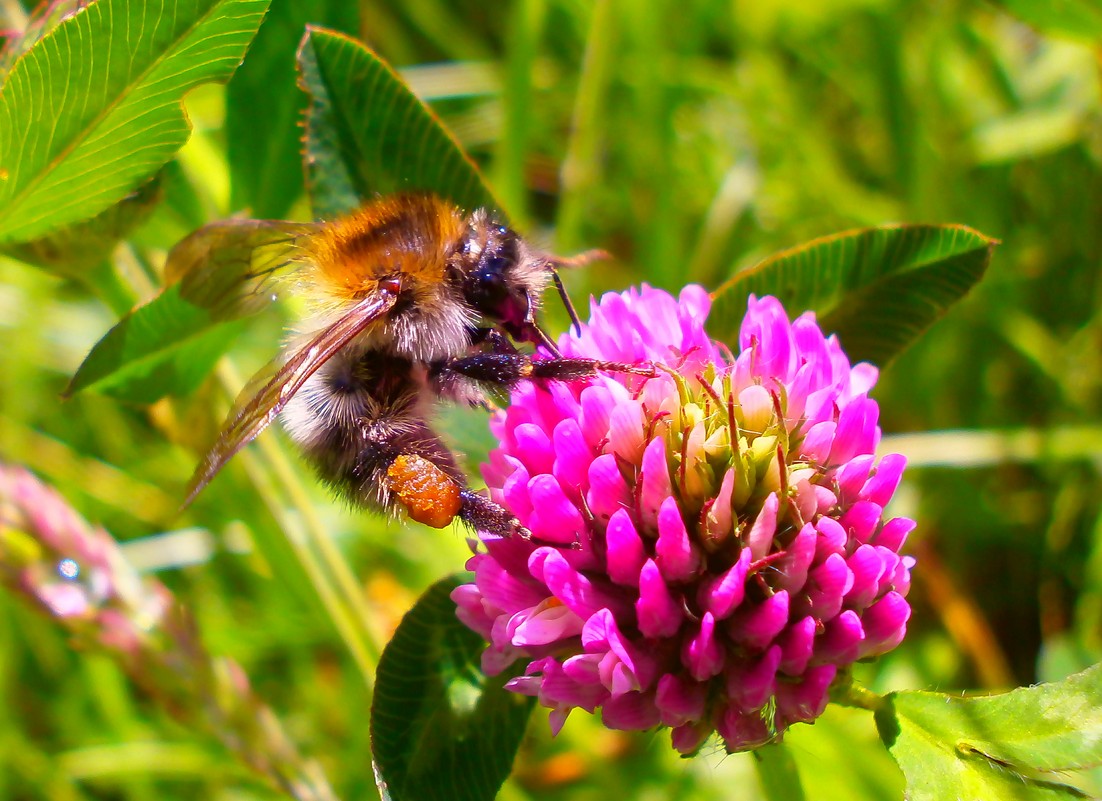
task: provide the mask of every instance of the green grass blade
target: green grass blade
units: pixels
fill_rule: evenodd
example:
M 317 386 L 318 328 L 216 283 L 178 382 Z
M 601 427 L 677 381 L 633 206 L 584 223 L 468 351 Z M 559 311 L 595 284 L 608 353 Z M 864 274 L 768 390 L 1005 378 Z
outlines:
M 504 64 L 503 107 L 503 126 L 494 161 L 494 184 L 503 202 L 512 211 L 514 223 L 525 229 L 529 221 L 526 163 L 531 145 L 531 135 L 534 127 L 531 111 L 532 104 L 536 101 L 534 80 L 535 62 L 544 28 L 547 9 L 546 0 L 519 0 L 512 9 Z
M 770 801 L 806 801 L 806 796 L 803 790 L 797 766 L 788 748 L 782 743 L 775 743 L 760 748 L 753 752 L 757 774 L 766 798 Z
M 619 44 L 622 20 L 615 0 L 602 0 L 592 6 L 585 56 L 571 122 L 572 133 L 560 171 L 561 185 L 556 231 L 556 245 L 562 252 L 569 252 L 583 245 L 582 225 L 592 206 L 593 194 L 602 177 L 601 149 L 606 128 L 605 119 Z

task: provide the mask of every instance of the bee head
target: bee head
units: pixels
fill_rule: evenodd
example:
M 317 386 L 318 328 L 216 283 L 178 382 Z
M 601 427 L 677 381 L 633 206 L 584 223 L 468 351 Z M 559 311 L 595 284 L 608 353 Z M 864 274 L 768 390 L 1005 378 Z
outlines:
M 536 315 L 543 292 L 552 278 L 552 265 L 547 259 L 535 254 L 515 232 L 505 226 L 495 223 L 482 210 L 472 215 L 467 237 L 461 245 L 458 274 L 464 299 L 469 306 L 485 319 L 497 324 L 516 341 L 548 344 L 549 340 L 536 323 Z

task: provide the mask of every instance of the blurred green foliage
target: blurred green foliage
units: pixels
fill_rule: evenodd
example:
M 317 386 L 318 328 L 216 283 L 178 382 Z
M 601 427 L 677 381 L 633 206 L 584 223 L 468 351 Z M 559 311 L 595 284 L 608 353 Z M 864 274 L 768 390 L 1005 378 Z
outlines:
M 1085 0 L 1053 19 L 1042 2 L 858 0 L 770 1 L 513 0 L 499 5 L 463 0 L 340 3 L 275 1 L 255 50 L 228 89 L 206 85 L 187 96 L 193 137 L 161 176 L 162 201 L 108 260 L 67 272 L 0 258 L 0 457 L 29 466 L 120 539 L 139 568 L 156 571 L 197 614 L 208 649 L 238 659 L 305 749 L 322 760 L 343 798 L 371 798 L 364 663 L 424 588 L 461 566 L 467 551 L 459 530 L 439 532 L 350 513 L 328 497 L 274 432 L 236 462 L 182 516 L 176 509 L 197 454 L 213 433 L 222 392 L 212 381 L 195 396 L 134 408 L 92 393 L 62 403 L 58 396 L 84 355 L 129 305 L 152 295 L 166 248 L 201 223 L 244 209 L 307 219 L 298 154 L 288 143 L 302 103 L 289 69 L 304 22 L 328 23 L 363 39 L 396 66 L 482 165 L 503 205 L 526 232 L 563 252 L 603 246 L 617 261 L 566 276 L 576 298 L 644 281 L 672 289 L 692 280 L 710 287 L 772 252 L 842 229 L 900 221 L 964 223 L 1003 241 L 981 287 L 883 372 L 877 395 L 889 448 L 913 459 L 896 512 L 918 518 L 911 633 L 902 647 L 860 676 L 874 689 L 1000 688 L 1064 676 L 1102 658 L 1102 271 L 1102 111 L 1097 14 Z M 62 636 L 7 595 L 0 599 L 0 799 L 268 798 L 219 747 L 178 726 L 105 660 L 73 653 Z M 650 738 L 610 733 L 577 713 L 555 741 L 538 712 L 502 799 L 710 799 L 759 797 L 752 756 L 714 753 L 680 763 L 661 732 Z M 865 713 L 833 708 L 813 727 L 797 727 L 787 739 L 810 799 L 900 798 L 903 782 Z M 311 530 L 329 536 L 352 564 L 353 580 L 322 549 L 312 557 L 337 582 L 359 582 L 365 605 L 333 614 L 278 548 L 297 548 Z M 249 324 L 231 357 L 243 373 L 272 357 L 282 321 Z M 483 420 L 464 416 L 449 427 L 475 460 Z M 0 28 L 21 28 L 26 21 L 16 0 L 5 0 Z

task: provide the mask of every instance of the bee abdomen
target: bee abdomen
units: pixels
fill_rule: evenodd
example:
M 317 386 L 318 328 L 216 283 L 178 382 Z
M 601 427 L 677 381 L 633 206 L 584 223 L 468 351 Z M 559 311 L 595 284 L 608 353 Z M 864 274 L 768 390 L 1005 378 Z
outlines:
M 380 351 L 368 351 L 356 356 L 338 354 L 307 382 L 284 411 L 284 424 L 313 464 L 321 477 L 352 504 L 398 514 L 406 509 L 395 495 L 387 472 L 398 457 L 427 459 L 439 472 L 442 479 L 453 482 L 456 488 L 465 488 L 465 481 L 450 451 L 427 422 L 424 378 L 411 361 Z

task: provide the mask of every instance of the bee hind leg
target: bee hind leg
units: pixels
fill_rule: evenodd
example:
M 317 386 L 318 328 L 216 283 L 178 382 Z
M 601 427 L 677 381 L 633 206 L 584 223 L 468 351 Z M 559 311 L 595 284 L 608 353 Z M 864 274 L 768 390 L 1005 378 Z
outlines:
M 446 527 L 457 518 L 477 530 L 504 537 L 517 536 L 531 540 L 531 532 L 510 512 L 498 504 L 468 488 L 426 456 L 414 453 L 401 453 L 392 460 L 386 470 L 386 484 L 393 498 L 404 508 L 411 519 L 436 528 Z
M 400 453 L 386 466 L 384 483 L 392 499 L 405 509 L 408 516 L 413 520 L 435 528 L 444 528 L 458 516 L 462 507 L 462 497 L 463 487 L 450 475 L 432 460 L 418 453 Z
M 458 516 L 473 528 L 479 531 L 503 537 L 518 536 L 536 545 L 544 545 L 560 548 L 567 547 L 575 550 L 581 547 L 581 543 L 576 541 L 568 545 L 558 541 L 547 540 L 537 536 L 527 528 L 508 510 L 477 492 L 467 489 L 462 492 L 463 506 Z
M 503 537 L 519 536 L 527 540 L 533 540 L 533 534 L 508 510 L 486 497 L 470 489 L 466 489 L 461 492 L 462 506 L 457 516 L 476 530 Z

